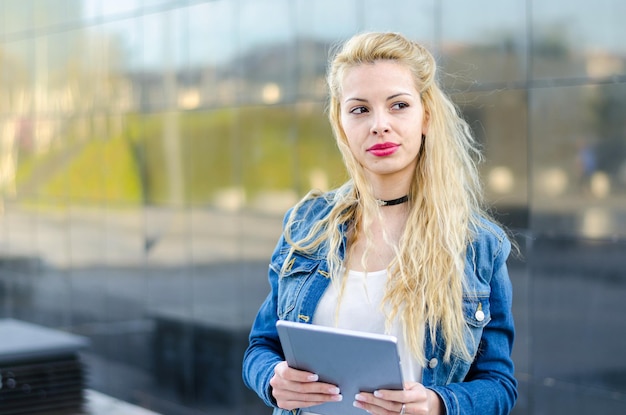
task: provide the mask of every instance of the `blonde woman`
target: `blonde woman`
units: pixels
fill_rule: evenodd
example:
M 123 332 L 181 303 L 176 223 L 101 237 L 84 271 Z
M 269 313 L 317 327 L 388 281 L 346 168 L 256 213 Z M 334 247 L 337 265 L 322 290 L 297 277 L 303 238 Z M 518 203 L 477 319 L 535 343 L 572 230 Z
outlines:
M 350 398 L 355 406 L 373 414 L 509 414 L 518 395 L 511 354 L 514 332 L 511 304 L 512 291 L 506 264 L 511 245 L 504 232 L 490 220 L 483 208 L 476 163 L 480 155 L 467 125 L 437 83 L 435 59 L 420 45 L 396 33 L 365 33 L 348 40 L 332 59 L 328 77 L 330 95 L 329 116 L 338 146 L 351 179 L 333 192 L 312 192 L 286 214 L 283 233 L 271 259 L 269 270 L 271 292 L 257 314 L 244 360 L 244 380 L 277 414 L 296 413 L 309 414 L 307 407 Z M 320 382 L 314 374 L 290 368 L 284 360 L 274 323 L 279 319 L 397 335 L 405 386 L 401 391 L 383 390 L 344 397 L 336 386 Z

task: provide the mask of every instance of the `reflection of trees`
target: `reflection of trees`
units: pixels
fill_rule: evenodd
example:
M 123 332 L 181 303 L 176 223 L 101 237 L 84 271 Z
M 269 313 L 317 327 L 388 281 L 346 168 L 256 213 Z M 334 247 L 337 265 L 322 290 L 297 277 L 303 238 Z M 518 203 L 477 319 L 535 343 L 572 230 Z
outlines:
M 0 174 L 0 185 L 5 191 L 11 189 L 13 181 L 18 181 L 17 189 L 19 194 L 41 193 L 46 187 L 58 188 L 48 183 L 58 181 L 71 170 L 71 165 L 91 141 L 121 138 L 123 130 L 123 114 L 130 110 L 132 87 L 119 69 L 123 58 L 120 45 L 114 38 L 92 35 L 83 31 L 70 31 L 51 36 L 40 37 L 24 44 L 33 51 L 35 59 L 31 62 L 20 44 L 12 44 L 11 54 L 3 53 L 0 59 L 2 66 L 2 96 L 7 97 L 0 102 L 3 116 L 0 131 L 2 142 L 1 153 L 3 170 Z M 106 194 L 105 155 L 96 155 L 92 162 L 92 171 L 98 172 L 102 177 L 98 182 L 86 184 Z M 13 157 L 13 163 L 7 161 L 9 157 Z M 61 194 L 65 194 L 66 190 L 60 189 Z
M 10 195 L 15 194 L 15 181 L 17 165 L 18 149 L 20 144 L 29 149 L 32 138 L 32 126 L 26 116 L 28 104 L 27 99 L 28 78 L 26 69 L 23 64 L 13 57 L 5 49 L 0 49 L 0 183 L 0 191 L 5 192 Z
M 565 58 L 569 53 L 568 40 L 569 36 L 567 23 L 553 23 L 555 24 L 537 28 L 537 32 L 533 46 L 533 54 L 538 57 L 543 57 L 555 60 Z

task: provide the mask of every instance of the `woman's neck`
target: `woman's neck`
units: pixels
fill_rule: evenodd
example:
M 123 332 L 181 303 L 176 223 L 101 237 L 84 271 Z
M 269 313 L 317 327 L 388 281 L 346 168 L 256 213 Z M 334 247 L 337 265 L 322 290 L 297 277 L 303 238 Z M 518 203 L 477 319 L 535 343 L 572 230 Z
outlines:
M 351 230 L 357 232 L 349 238 L 350 244 L 348 248 L 349 255 L 346 265 L 351 269 L 359 271 L 371 271 L 385 269 L 395 257 L 396 250 L 404 231 L 409 212 L 409 207 L 408 203 L 379 207 L 380 215 L 376 215 L 370 220 L 366 219 L 357 227 Z M 365 264 L 361 261 L 365 257 Z M 368 245 L 368 236 L 371 240 Z

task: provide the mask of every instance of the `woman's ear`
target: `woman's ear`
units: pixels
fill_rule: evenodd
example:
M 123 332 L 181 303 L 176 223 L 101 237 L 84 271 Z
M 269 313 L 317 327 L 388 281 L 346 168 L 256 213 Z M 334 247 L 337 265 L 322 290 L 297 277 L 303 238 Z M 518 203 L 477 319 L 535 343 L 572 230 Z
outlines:
M 429 127 L 430 121 L 430 115 L 429 113 L 425 111 L 424 114 L 422 124 L 422 135 L 427 136 L 428 134 Z

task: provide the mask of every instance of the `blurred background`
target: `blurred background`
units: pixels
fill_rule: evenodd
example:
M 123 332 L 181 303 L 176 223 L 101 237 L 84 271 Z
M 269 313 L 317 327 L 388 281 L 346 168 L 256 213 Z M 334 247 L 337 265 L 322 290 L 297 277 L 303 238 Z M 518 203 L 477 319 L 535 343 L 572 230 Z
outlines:
M 241 359 L 254 313 L 267 293 L 267 262 L 277 240 L 283 212 L 311 188 L 330 189 L 345 181 L 345 174 L 325 114 L 326 93 L 324 78 L 329 51 L 339 42 L 362 30 L 396 30 L 427 45 L 439 60 L 444 88 L 451 94 L 482 143 L 486 160 L 480 167 L 490 205 L 520 244 L 521 254 L 510 259 L 517 333 L 514 356 L 521 394 L 513 414 L 626 414 L 626 133 L 626 2 L 619 0 L 534 1 L 530 0 L 398 0 L 391 2 L 368 0 L 5 0 L 0 3 L 0 318 L 15 319 L 88 339 L 80 355 L 86 369 L 86 388 L 165 415 L 272 413 L 241 384 Z

